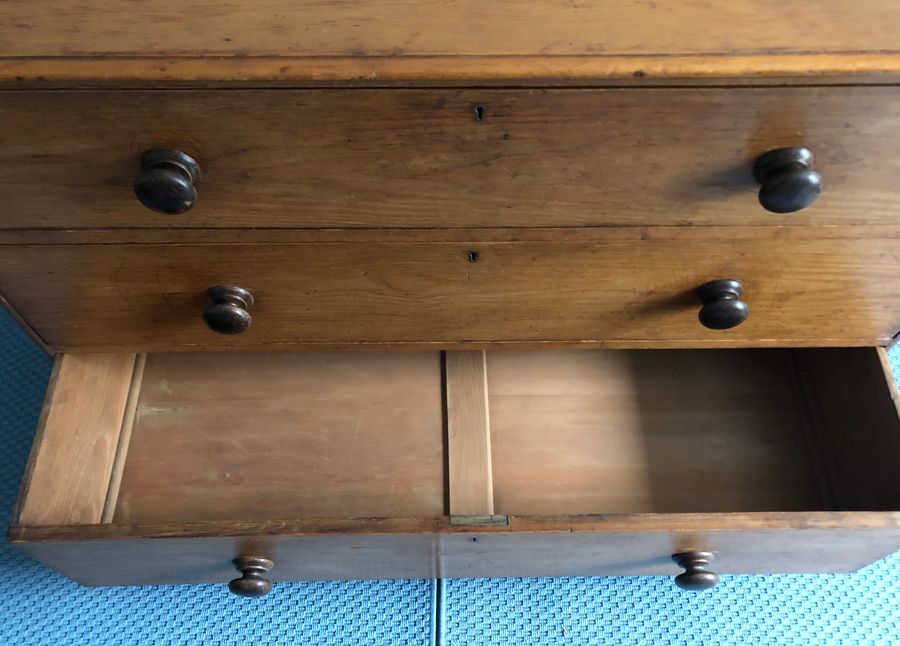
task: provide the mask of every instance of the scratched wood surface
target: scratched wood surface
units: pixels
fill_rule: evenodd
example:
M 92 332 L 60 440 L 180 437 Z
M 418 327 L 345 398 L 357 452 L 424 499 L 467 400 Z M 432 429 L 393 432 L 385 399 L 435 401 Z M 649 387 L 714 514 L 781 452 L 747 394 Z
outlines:
M 163 229 L 384 227 L 439 228 L 707 225 L 751 226 L 890 225 L 900 221 L 900 131 L 900 87 L 848 87 L 840 88 L 651 89 L 639 90 L 414 90 L 302 91 L 9 92 L 0 100 L 0 202 L 5 210 L 0 229 Z M 810 147 L 826 187 L 814 206 L 789 216 L 771 213 L 759 206 L 752 170 L 754 161 L 767 150 L 798 145 Z M 193 154 L 202 168 L 197 205 L 184 215 L 164 216 L 141 206 L 131 191 L 142 151 L 154 147 L 172 147 Z M 484 122 L 475 120 L 475 107 L 484 107 Z M 181 232 L 172 232 L 169 241 L 181 242 Z
M 187 357 L 173 353 L 148 356 L 114 515 L 114 522 L 154 522 L 239 521 L 313 517 L 427 517 L 444 515 L 443 434 L 440 357 L 438 353 L 274 353 L 235 355 L 208 353 Z
M 0 61 L 3 78 L 8 82 L 50 84 L 113 82 L 246 82 L 256 80 L 285 83 L 308 82 L 478 82 L 486 79 L 514 83 L 624 79 L 798 77 L 838 75 L 865 78 L 899 72 L 895 26 L 900 20 L 900 7 L 892 0 L 862 0 L 856 3 L 830 0 L 814 3 L 786 3 L 775 0 L 684 0 L 674 3 L 621 0 L 613 2 L 554 2 L 547 0 L 437 0 L 363 1 L 263 0 L 259 2 L 186 0 L 175 13 L 151 3 L 134 3 L 127 0 L 86 0 L 77 4 L 60 0 L 13 0 L 0 4 Z

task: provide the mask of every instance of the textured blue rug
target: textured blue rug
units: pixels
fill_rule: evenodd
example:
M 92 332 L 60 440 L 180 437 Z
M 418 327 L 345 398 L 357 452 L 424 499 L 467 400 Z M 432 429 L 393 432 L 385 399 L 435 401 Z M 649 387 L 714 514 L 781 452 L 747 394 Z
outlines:
M 823 645 L 900 644 L 900 556 L 894 556 L 853 575 L 752 577 L 724 577 L 714 592 L 701 595 L 679 593 L 668 578 L 622 578 L 375 582 L 278 584 L 272 594 L 258 601 L 232 597 L 223 586 L 178 586 L 96 589 L 82 588 L 0 544 L 0 645 L 213 644 L 457 645 L 718 644 L 808 644 Z M 35 429 L 51 363 L 4 313 L 0 312 L 0 513 L 5 522 L 9 517 Z M 900 367 L 900 352 L 893 352 L 895 371 Z

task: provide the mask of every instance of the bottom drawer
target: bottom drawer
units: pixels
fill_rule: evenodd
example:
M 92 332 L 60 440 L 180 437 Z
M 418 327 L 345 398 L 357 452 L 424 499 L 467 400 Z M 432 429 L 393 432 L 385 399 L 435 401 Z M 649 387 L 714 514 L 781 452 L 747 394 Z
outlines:
M 900 429 L 893 383 L 881 348 L 820 349 L 499 351 L 296 353 L 114 354 L 62 355 L 57 361 L 9 539 L 35 558 L 87 585 L 231 582 L 232 591 L 253 596 L 268 591 L 270 580 L 635 574 L 676 575 L 681 586 L 696 589 L 714 585 L 717 573 L 850 571 L 900 549 Z

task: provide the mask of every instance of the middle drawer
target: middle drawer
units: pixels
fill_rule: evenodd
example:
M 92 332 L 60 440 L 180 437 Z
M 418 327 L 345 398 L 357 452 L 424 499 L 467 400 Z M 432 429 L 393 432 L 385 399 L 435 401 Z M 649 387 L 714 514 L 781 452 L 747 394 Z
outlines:
M 14 92 L 0 98 L 0 202 L 5 206 L 0 228 L 103 228 L 396 227 L 400 228 L 543 227 L 618 225 L 797 225 L 894 223 L 900 215 L 900 129 L 900 88 L 893 87 L 811 88 L 539 90 L 299 90 Z M 770 213 L 758 204 L 753 162 L 768 150 L 803 145 L 815 154 L 814 169 L 824 177 L 825 189 L 814 206 L 792 215 Z M 132 190 L 143 152 L 156 148 L 181 150 L 199 162 L 196 206 L 181 215 L 160 215 L 140 205 Z
M 740 345 L 861 345 L 886 343 L 900 324 L 900 238 L 840 239 L 768 236 L 730 239 L 678 236 L 662 238 L 664 232 L 608 229 L 594 239 L 503 242 L 335 242 L 258 244 L 108 244 L 0 245 L 0 292 L 47 343 L 58 348 L 155 350 L 195 347 L 243 348 L 281 345 L 428 344 L 457 347 L 473 343 L 613 343 L 620 347 Z M 698 321 L 700 285 L 723 279 L 739 280 L 751 314 L 744 322 L 728 330 L 707 329 Z M 252 295 L 252 304 L 220 294 L 211 299 L 207 290 L 217 286 L 241 287 Z M 235 331 L 252 316 L 252 324 L 243 334 L 217 334 L 204 325 L 204 316 Z

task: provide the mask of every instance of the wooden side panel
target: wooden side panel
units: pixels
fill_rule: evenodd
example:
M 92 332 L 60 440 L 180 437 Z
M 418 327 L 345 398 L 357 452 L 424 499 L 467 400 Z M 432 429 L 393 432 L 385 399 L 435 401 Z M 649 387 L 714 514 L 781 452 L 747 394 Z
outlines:
M 156 527 L 109 525 L 84 528 L 12 528 L 10 542 L 51 567 L 86 585 L 102 585 L 224 582 L 236 576 L 230 561 L 239 554 L 270 557 L 276 565 L 270 574 L 274 580 L 463 577 L 637 575 L 676 575 L 679 571 L 669 558 L 673 552 L 696 549 L 715 551 L 714 570 L 722 574 L 743 573 L 842 572 L 855 570 L 900 549 L 900 518 L 895 514 L 821 514 L 715 514 L 618 516 L 542 519 L 510 518 L 508 527 L 453 528 L 444 520 L 422 521 L 376 520 L 328 523 L 317 521 L 208 526 Z
M 148 357 L 115 512 L 115 523 L 279 520 L 312 517 L 433 517 L 445 514 L 443 435 L 440 356 L 438 352 L 398 352 L 394 353 L 274 353 L 242 354 L 205 353 L 196 355 L 159 354 Z
M 612 234 L 605 240 L 573 242 L 335 243 L 232 245 L 0 245 L 0 286 L 41 336 L 56 347 L 130 351 L 215 347 L 229 349 L 278 346 L 429 343 L 446 348 L 475 342 L 550 343 L 612 342 L 633 347 L 692 344 L 711 346 L 798 345 L 877 345 L 892 337 L 900 325 L 900 240 L 875 238 L 790 240 L 764 236 L 740 239 L 618 239 Z M 727 331 L 711 331 L 699 325 L 696 289 L 707 280 L 729 277 L 741 279 L 751 314 L 744 324 Z M 247 333 L 236 337 L 213 334 L 201 321 L 207 287 L 234 283 L 254 293 L 253 324 Z M 472 249 L 480 252 L 476 263 L 469 260 Z
M 34 526 L 39 525 L 100 523 L 103 511 L 131 384 L 135 355 L 134 354 L 62 355 L 58 360 L 45 404 L 41 425 L 37 430 L 31 463 L 25 479 L 17 524 Z
M 446 353 L 446 392 L 448 423 L 448 447 L 450 515 L 488 516 L 494 514 L 494 503 L 492 481 L 490 426 L 485 358 L 484 351 L 459 351 Z
M 835 508 L 846 510 L 900 509 L 900 421 L 897 390 L 884 350 L 880 348 L 836 348 L 812 351 L 802 350 L 791 351 L 806 399 L 813 428 L 813 441 L 818 449 Z
M 0 103 L 0 202 L 4 207 L 1 229 L 344 227 L 456 228 L 699 225 L 777 226 L 893 224 L 900 220 L 900 158 L 894 153 L 900 146 L 900 87 L 590 90 L 384 90 L 330 91 L 6 92 Z M 825 177 L 825 190 L 813 207 L 787 216 L 770 213 L 759 206 L 752 168 L 754 160 L 769 149 L 805 145 L 815 153 L 815 168 Z M 131 191 L 142 151 L 159 146 L 183 150 L 195 156 L 202 168 L 197 205 L 178 217 L 160 215 L 141 206 Z M 484 121 L 474 120 L 477 105 L 484 106 Z
M 684 351 L 501 351 L 488 353 L 488 379 L 492 417 L 495 508 L 498 514 L 521 515 L 660 512 L 808 511 L 823 509 L 817 481 L 803 435 L 803 413 L 795 400 L 783 351 L 778 350 Z

